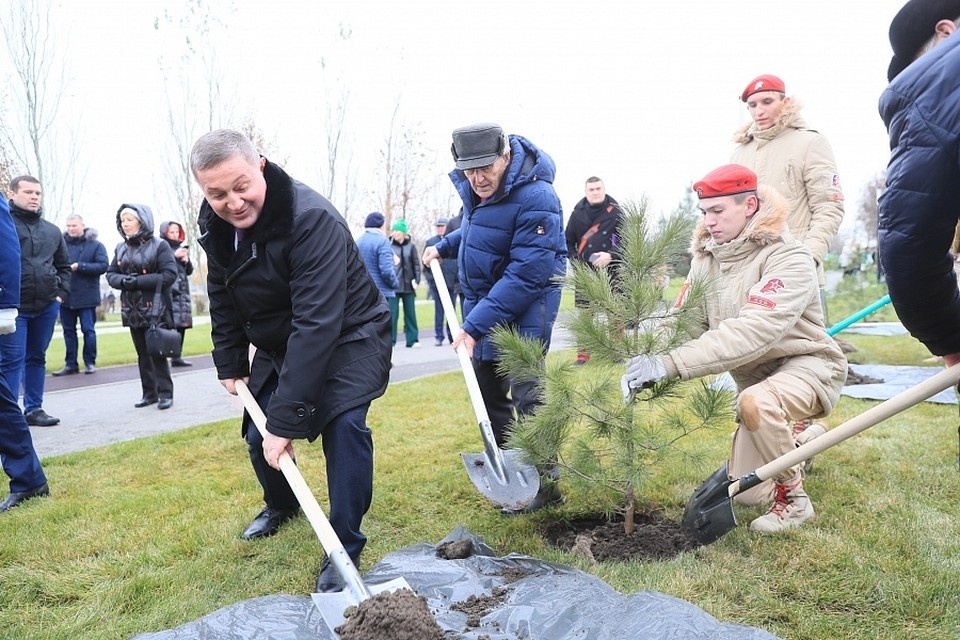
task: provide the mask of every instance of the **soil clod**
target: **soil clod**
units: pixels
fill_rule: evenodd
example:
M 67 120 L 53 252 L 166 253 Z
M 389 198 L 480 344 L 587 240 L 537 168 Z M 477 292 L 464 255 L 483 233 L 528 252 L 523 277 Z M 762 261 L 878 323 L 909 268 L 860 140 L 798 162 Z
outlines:
M 548 542 L 556 547 L 598 561 L 659 560 L 672 558 L 701 545 L 684 533 L 680 523 L 664 518 L 659 513 L 637 513 L 635 517 L 635 531 L 627 536 L 622 521 L 611 521 L 602 516 L 588 516 L 565 522 L 556 522 L 548 525 L 543 532 Z
M 482 617 L 486 615 L 501 605 L 505 600 L 509 589 L 503 586 L 493 587 L 492 595 L 488 595 L 484 594 L 479 596 L 471 595 L 465 600 L 455 603 L 450 606 L 451 610 L 462 612 L 468 614 L 467 627 L 472 628 L 480 627 Z
M 408 589 L 399 589 L 392 592 L 382 592 L 363 601 L 356 607 L 351 607 L 345 614 L 347 618 L 345 623 L 336 629 L 342 640 L 443 640 L 444 634 L 431 613 L 425 598 Z
M 437 548 L 437 557 L 448 560 L 457 559 L 463 559 L 471 556 L 473 551 L 473 545 L 472 541 L 468 539 L 451 541 L 440 544 Z

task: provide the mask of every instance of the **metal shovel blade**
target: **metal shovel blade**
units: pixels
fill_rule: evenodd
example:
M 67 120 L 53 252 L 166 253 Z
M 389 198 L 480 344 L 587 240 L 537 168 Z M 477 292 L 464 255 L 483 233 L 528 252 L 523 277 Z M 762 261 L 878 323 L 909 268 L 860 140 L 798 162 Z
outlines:
M 521 509 L 527 506 L 538 493 L 540 486 L 540 475 L 534 466 L 523 461 L 519 451 L 507 450 L 498 450 L 499 455 L 492 458 L 486 453 L 460 453 L 469 477 L 477 489 L 487 498 L 499 506 L 509 509 Z
M 681 524 L 681 528 L 684 533 L 702 545 L 710 544 L 735 528 L 737 524 L 729 491 L 732 482 L 729 477 L 726 463 L 699 486 L 687 504 Z
M 312 600 L 334 637 L 340 637 L 336 630 L 346 621 L 344 613 L 348 608 L 359 605 L 360 600 L 346 589 L 344 591 L 333 593 L 312 593 Z M 390 592 L 401 589 L 413 590 L 404 578 L 396 578 L 380 584 L 367 584 L 366 586 L 372 596 L 382 592 Z

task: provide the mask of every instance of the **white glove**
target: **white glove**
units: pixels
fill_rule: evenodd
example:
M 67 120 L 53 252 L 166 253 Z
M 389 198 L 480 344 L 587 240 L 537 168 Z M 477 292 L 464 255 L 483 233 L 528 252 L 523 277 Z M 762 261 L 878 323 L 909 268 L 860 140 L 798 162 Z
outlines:
M 14 333 L 16 330 L 16 319 L 18 316 L 18 310 L 15 308 L 4 308 L 0 310 L 0 335 L 5 335 Z
M 621 387 L 625 402 L 631 402 L 637 390 L 647 387 L 665 378 L 667 374 L 665 366 L 661 358 L 650 355 L 641 355 L 629 360 L 625 374 L 621 380 Z

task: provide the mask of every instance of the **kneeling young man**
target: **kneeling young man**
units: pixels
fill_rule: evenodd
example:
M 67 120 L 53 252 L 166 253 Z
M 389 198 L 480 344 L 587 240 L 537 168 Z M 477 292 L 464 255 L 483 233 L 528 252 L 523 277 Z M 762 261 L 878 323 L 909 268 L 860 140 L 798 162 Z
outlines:
M 690 282 L 707 280 L 713 283 L 712 294 L 704 298 L 702 333 L 662 356 L 642 355 L 630 361 L 623 382 L 627 396 L 651 382 L 671 377 L 686 380 L 729 371 L 737 385 L 736 413 L 738 422 L 730 463 L 730 474 L 737 478 L 796 448 L 790 429 L 795 421 L 828 415 L 838 399 L 848 370 L 845 356 L 825 329 L 819 298 L 817 272 L 813 256 L 805 246 L 793 237 L 787 226 L 788 204 L 773 188 L 757 185 L 757 175 L 741 165 L 726 165 L 714 170 L 694 185 L 703 216 L 693 233 L 691 270 L 675 306 L 682 306 Z M 767 482 L 738 496 L 745 502 L 760 503 L 773 498 L 773 508 L 750 523 L 751 530 L 769 534 L 802 524 L 814 516 L 813 505 L 803 487 L 800 463 Z

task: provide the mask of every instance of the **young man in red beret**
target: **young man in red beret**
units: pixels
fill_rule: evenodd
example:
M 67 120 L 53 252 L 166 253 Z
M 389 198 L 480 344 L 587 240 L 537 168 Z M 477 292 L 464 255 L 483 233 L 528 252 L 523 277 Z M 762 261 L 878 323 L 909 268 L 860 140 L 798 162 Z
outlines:
M 847 372 L 846 357 L 825 330 L 817 287 L 817 271 L 810 251 L 788 229 L 789 204 L 772 188 L 758 184 L 756 173 L 740 165 L 726 165 L 714 170 L 694 185 L 703 216 L 693 233 L 691 270 L 674 306 L 682 305 L 692 282 L 711 282 L 722 295 L 708 296 L 702 301 L 703 333 L 663 355 L 641 355 L 630 361 L 622 383 L 626 399 L 648 384 L 666 378 L 690 379 L 729 371 L 737 386 L 736 414 L 738 423 L 729 465 L 730 477 L 739 477 L 789 452 L 796 446 L 790 430 L 795 421 L 829 415 L 839 397 Z M 802 485 L 802 464 L 797 465 L 737 497 L 743 502 L 756 504 L 774 498 L 772 509 L 749 524 L 752 531 L 772 533 L 802 524 L 814 516 L 814 509 Z
M 889 35 L 894 54 L 888 68 L 889 85 L 880 98 L 880 112 L 889 133 L 892 152 L 887 172 L 887 188 L 880 197 L 878 240 L 881 264 L 892 301 L 903 326 L 935 355 L 941 355 L 948 366 L 960 363 L 960 293 L 954 273 L 951 245 L 960 215 L 960 52 L 960 36 L 955 35 L 960 24 L 960 0 L 912 0 L 903 6 L 891 23 Z
M 829 142 L 821 133 L 808 127 L 800 113 L 801 105 L 796 98 L 786 96 L 785 82 L 777 76 L 765 74 L 751 80 L 739 96 L 751 115 L 751 122 L 738 130 L 733 138 L 739 145 L 732 154 L 731 162 L 748 167 L 756 173 L 761 183 L 773 187 L 786 198 L 789 206 L 788 226 L 795 237 L 809 247 L 816 263 L 821 304 L 823 308 L 824 322 L 828 323 L 824 276 L 822 264 L 830 244 L 836 235 L 844 214 L 843 197 L 835 160 Z M 794 425 L 793 433 L 799 445 L 826 432 L 825 425 L 803 421 Z

